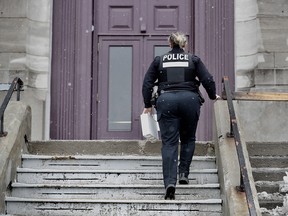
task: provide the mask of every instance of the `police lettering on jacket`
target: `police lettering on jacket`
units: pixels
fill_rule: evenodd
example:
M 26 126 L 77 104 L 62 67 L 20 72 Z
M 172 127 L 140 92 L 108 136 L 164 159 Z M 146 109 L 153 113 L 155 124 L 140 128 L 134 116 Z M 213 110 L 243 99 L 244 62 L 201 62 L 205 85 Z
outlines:
M 191 57 L 192 56 L 187 53 L 167 53 L 161 56 L 160 67 L 159 82 L 171 82 L 175 83 L 175 82 L 179 83 L 182 82 L 193 81 L 195 77 L 195 75 L 193 75 L 194 63 L 193 65 Z
M 189 58 L 188 54 L 182 53 L 170 53 L 172 54 L 167 54 L 163 55 L 162 60 L 163 64 L 163 68 L 174 67 L 189 67 Z

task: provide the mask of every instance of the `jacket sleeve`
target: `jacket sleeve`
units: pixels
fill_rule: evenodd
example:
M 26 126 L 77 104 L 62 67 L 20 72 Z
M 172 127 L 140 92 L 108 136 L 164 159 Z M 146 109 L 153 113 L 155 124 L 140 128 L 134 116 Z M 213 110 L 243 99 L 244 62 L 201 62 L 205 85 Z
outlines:
M 199 57 L 195 56 L 194 55 L 192 59 L 195 65 L 196 72 L 196 76 L 197 76 L 199 80 L 202 84 L 208 95 L 211 100 L 215 100 L 216 98 L 216 89 L 215 82 L 212 75 L 210 74 L 205 66 Z
M 154 59 L 146 73 L 144 78 L 142 88 L 142 92 L 145 108 L 149 108 L 152 107 L 151 100 L 152 96 L 153 88 L 155 85 L 155 81 L 157 80 L 158 76 L 158 70 L 160 61 L 160 57 L 158 56 L 154 58 Z

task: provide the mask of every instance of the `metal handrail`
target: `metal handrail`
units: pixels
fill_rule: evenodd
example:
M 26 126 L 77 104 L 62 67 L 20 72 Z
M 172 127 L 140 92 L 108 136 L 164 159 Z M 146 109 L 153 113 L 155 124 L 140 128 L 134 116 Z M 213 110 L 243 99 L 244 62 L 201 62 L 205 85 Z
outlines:
M 238 127 L 234 108 L 232 94 L 230 88 L 230 87 L 227 75 L 223 77 L 224 88 L 225 98 L 226 96 L 229 111 L 230 119 L 230 132 L 226 133 L 228 137 L 234 137 L 237 152 L 240 169 L 240 186 L 236 187 L 238 191 L 245 192 L 246 196 L 246 199 L 250 215 L 251 216 L 257 216 L 256 208 L 253 196 L 252 188 L 248 177 L 248 173 L 244 156 L 243 149 L 240 137 L 240 133 Z
M 11 84 L 5 97 L 0 108 L 0 137 L 3 137 L 7 135 L 8 133 L 9 132 L 4 132 L 4 113 L 7 106 L 11 98 L 14 91 L 15 90 L 17 90 L 17 101 L 21 100 L 20 99 L 20 89 L 21 91 L 23 86 L 23 82 L 20 78 L 16 77 Z

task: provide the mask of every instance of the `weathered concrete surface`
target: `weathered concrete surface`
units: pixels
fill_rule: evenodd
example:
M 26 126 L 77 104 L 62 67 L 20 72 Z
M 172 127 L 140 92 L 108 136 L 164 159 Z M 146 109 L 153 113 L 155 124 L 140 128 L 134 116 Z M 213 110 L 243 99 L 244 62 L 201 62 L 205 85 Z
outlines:
M 287 116 L 288 105 L 288 101 L 239 101 L 235 103 L 235 110 L 237 114 L 237 118 L 241 127 L 242 134 L 247 142 L 262 142 L 266 143 L 271 142 L 287 142 L 288 138 L 287 128 L 288 114 Z
M 15 179 L 16 169 L 19 165 L 21 161 L 21 152 L 27 152 L 27 148 L 25 142 L 25 136 L 30 140 L 31 132 L 31 111 L 30 107 L 21 102 L 17 102 L 11 101 L 8 105 L 4 115 L 4 131 L 8 132 L 7 137 L 0 137 L 0 213 L 4 213 L 5 207 L 5 194 L 10 184 Z
M 217 101 L 214 106 L 214 115 L 215 121 L 214 132 L 215 152 L 216 150 L 218 169 L 221 187 L 221 191 L 223 202 L 223 209 L 224 215 L 230 216 L 231 215 L 249 215 L 248 210 L 245 194 L 237 191 L 235 187 L 240 185 L 240 172 L 238 158 L 236 150 L 235 142 L 233 138 L 227 138 L 226 134 L 230 131 L 230 121 L 228 109 L 227 105 L 227 101 Z M 252 191 L 258 215 L 261 215 L 260 210 L 259 204 L 257 198 L 257 194 L 254 181 L 253 179 L 252 172 L 245 141 L 241 139 L 243 149 L 243 153 L 245 157 L 246 166 L 248 173 L 250 183 L 252 187 Z
M 85 140 L 58 140 L 50 141 L 35 141 L 29 142 L 28 146 L 28 150 L 30 154 L 34 154 L 43 155 L 47 154 L 52 155 L 75 155 L 79 154 L 92 155 L 98 154 L 105 155 L 161 155 L 161 141 L 154 143 L 137 140 L 93 140 L 89 141 Z M 197 142 L 195 150 L 195 155 L 205 155 L 210 156 L 215 155 L 214 150 L 214 145 L 208 142 Z

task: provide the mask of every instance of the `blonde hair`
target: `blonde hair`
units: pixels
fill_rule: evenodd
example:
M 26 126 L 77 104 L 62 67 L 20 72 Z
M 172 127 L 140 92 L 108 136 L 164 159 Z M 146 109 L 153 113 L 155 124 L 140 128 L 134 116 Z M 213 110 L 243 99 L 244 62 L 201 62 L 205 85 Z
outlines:
M 184 33 L 178 32 L 173 32 L 175 33 L 171 33 L 171 34 L 168 38 L 168 40 L 171 44 L 173 48 L 175 45 L 181 47 L 179 48 L 184 48 L 187 42 L 187 39 Z

